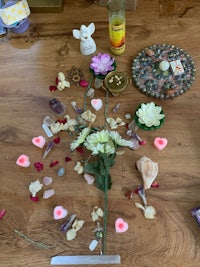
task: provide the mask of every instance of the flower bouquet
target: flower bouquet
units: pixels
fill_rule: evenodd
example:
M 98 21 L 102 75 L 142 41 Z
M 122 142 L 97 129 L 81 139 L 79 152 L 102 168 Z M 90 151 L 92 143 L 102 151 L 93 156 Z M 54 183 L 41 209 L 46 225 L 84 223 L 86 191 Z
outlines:
M 92 174 L 96 177 L 95 178 L 97 188 L 104 192 L 104 225 L 103 229 L 104 233 L 102 254 L 105 254 L 106 246 L 106 229 L 107 223 L 108 201 L 108 191 L 112 186 L 112 181 L 110 173 L 110 168 L 115 164 L 115 160 L 117 153 L 117 149 L 120 147 L 132 147 L 132 142 L 121 138 L 120 134 L 115 131 L 106 130 L 96 131 L 89 127 L 83 129 L 78 138 L 71 143 L 71 149 L 72 151 L 81 146 L 85 146 L 87 150 L 91 151 L 91 155 L 95 156 L 97 158 L 90 162 L 86 160 L 84 167 L 84 172 Z

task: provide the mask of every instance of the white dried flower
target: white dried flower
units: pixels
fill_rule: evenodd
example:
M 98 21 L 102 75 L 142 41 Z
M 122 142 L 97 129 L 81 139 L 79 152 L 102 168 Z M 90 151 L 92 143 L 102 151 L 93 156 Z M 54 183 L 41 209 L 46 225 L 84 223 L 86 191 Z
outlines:
M 37 181 L 31 182 L 31 184 L 29 186 L 29 190 L 33 198 L 34 197 L 35 197 L 37 193 L 38 192 L 42 189 L 43 185 L 43 184 L 40 183 L 39 180 L 35 180 Z

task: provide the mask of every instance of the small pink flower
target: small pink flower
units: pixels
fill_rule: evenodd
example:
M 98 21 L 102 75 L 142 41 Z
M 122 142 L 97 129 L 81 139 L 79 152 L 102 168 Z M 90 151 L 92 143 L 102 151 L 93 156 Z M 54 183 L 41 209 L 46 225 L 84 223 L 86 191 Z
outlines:
M 23 154 L 19 156 L 16 162 L 16 164 L 22 167 L 29 167 L 30 165 L 30 161 L 28 156 Z

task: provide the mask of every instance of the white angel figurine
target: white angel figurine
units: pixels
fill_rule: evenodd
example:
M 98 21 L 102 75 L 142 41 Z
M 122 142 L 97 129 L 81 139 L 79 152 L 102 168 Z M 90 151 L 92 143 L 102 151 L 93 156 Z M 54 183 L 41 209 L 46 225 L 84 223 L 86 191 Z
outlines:
M 93 54 L 96 50 L 96 45 L 92 37 L 91 36 L 94 32 L 95 31 L 95 27 L 94 23 L 90 23 L 88 26 L 82 25 L 81 24 L 80 30 L 74 29 L 73 30 L 73 34 L 74 38 L 79 39 L 81 40 L 80 45 L 80 50 L 83 55 L 88 55 Z

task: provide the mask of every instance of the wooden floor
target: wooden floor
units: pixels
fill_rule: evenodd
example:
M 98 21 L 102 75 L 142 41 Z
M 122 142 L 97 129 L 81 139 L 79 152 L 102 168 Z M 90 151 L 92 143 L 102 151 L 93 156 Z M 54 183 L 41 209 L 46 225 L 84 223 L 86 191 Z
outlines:
M 55 84 L 55 79 L 59 71 L 67 72 L 73 66 L 82 67 L 86 80 L 90 80 L 89 67 L 92 56 L 84 56 L 80 54 L 79 41 L 73 38 L 72 29 L 94 22 L 96 27 L 93 37 L 97 45 L 97 53 L 109 53 L 108 22 L 106 8 L 98 6 L 92 0 L 78 0 L 65 2 L 63 13 L 30 14 L 30 29 L 22 34 L 9 33 L 0 39 L 0 60 L 1 64 L 0 81 L 0 171 L 1 175 L 0 198 L 0 210 L 6 209 L 6 214 L 0 221 L 0 267 L 45 267 L 50 266 L 51 257 L 55 255 L 76 255 L 99 254 L 98 248 L 93 252 L 89 251 L 88 246 L 93 238 L 96 225 L 92 220 L 90 214 L 94 206 L 103 206 L 103 194 L 93 185 L 88 185 L 83 178 L 74 171 L 74 165 L 83 158 L 78 152 L 70 152 L 69 145 L 74 138 L 65 132 L 58 134 L 62 140 L 44 161 L 44 169 L 40 172 L 36 171 L 33 164 L 42 160 L 43 151 L 32 144 L 32 138 L 39 135 L 46 136 L 41 127 L 45 115 L 57 118 L 51 111 L 48 105 L 49 100 L 54 96 L 67 105 L 67 112 L 72 117 L 77 116 L 71 106 L 71 100 L 76 101 L 78 106 L 82 108 L 85 89 L 73 85 L 61 92 L 50 93 L 49 86 Z M 200 90 L 199 86 L 200 82 L 199 70 L 200 66 L 200 2 L 196 0 L 139 0 L 136 11 L 126 11 L 126 50 L 123 55 L 116 57 L 117 68 L 131 77 L 131 65 L 134 58 L 146 46 L 166 43 L 180 47 L 187 51 L 193 58 L 197 69 L 195 82 L 185 94 L 170 100 L 161 100 L 148 97 L 136 89 L 135 85 L 130 84 L 120 97 L 109 97 L 109 116 L 118 116 L 124 120 L 127 113 L 133 113 L 140 103 L 153 101 L 162 107 L 166 115 L 165 124 L 159 130 L 153 131 L 139 130 L 139 134 L 147 143 L 136 151 L 126 150 L 125 154 L 118 156 L 116 162 L 111 171 L 113 186 L 109 193 L 109 209 L 107 229 L 107 254 L 121 254 L 121 267 L 200 267 L 200 228 L 189 211 L 200 205 Z M 140 173 L 135 169 L 135 162 L 144 155 L 159 163 L 159 172 L 156 179 L 160 188 L 152 188 L 146 192 L 148 201 L 157 211 L 156 218 L 151 220 L 145 219 L 141 210 L 137 209 L 134 204 L 135 201 L 141 202 L 137 194 L 132 201 L 123 197 L 126 190 L 135 188 L 142 182 Z M 78 219 L 86 220 L 84 226 L 77 234 L 77 238 L 70 242 L 66 240 L 65 234 L 60 231 L 61 220 L 55 221 L 53 217 L 53 208 L 60 204 L 71 213 L 75 213 Z M 41 190 L 39 202 L 32 202 L 29 198 L 29 183 L 38 179 L 42 181 L 43 176 L 50 176 L 54 179 L 52 185 L 43 189 L 52 188 L 56 193 L 51 199 L 43 199 Z M 115 231 L 115 220 L 120 216 L 130 225 L 128 231 L 119 235 Z M 18 167 L 15 162 L 20 153 L 30 156 L 31 165 L 27 168 Z M 154 137 L 164 137 L 168 139 L 168 146 L 159 152 L 153 145 Z M 104 118 L 103 109 L 97 112 L 97 124 L 101 124 Z M 96 98 L 105 99 L 105 91 L 100 89 L 94 93 Z M 57 177 L 58 167 L 66 167 L 66 174 L 62 177 Z M 116 115 L 111 112 L 118 101 L 122 104 Z M 59 164 L 51 169 L 49 165 L 52 160 L 59 160 Z M 63 56 L 59 50 L 66 45 L 69 52 Z M 49 248 L 38 247 L 33 241 L 45 243 Z M 126 128 L 117 129 L 125 137 Z M 71 157 L 72 161 L 65 163 L 65 156 Z

